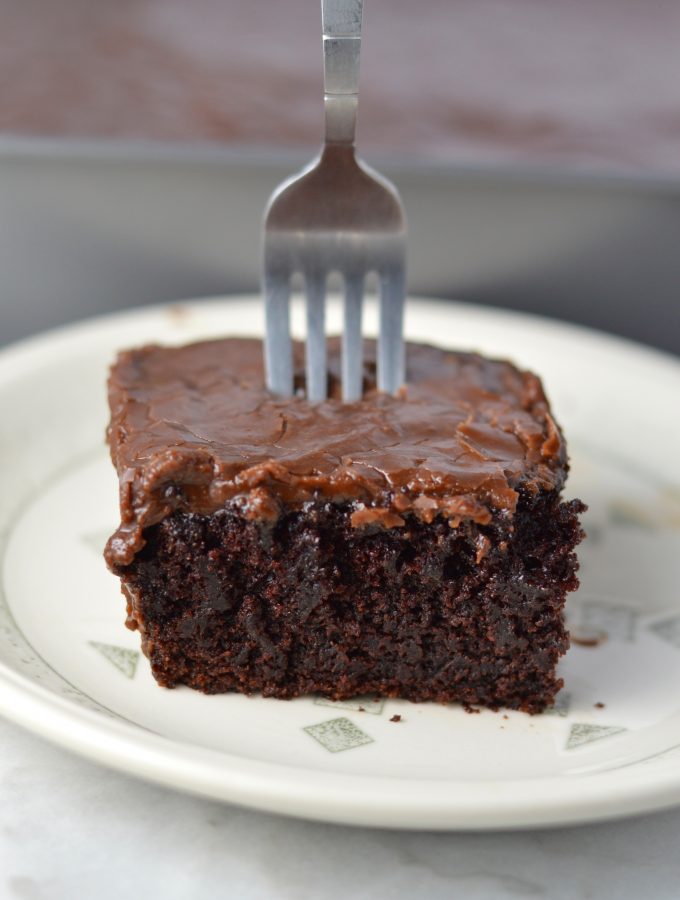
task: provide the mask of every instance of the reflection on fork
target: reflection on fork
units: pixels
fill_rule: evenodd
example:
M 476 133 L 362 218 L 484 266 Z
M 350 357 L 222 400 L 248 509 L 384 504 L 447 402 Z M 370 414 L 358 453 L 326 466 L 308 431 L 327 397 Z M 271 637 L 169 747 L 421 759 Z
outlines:
M 378 349 L 378 388 L 394 394 L 404 381 L 403 314 L 405 291 L 405 218 L 398 192 L 389 182 L 355 157 L 354 145 L 363 0 L 322 0 L 324 38 L 326 138 L 323 152 L 302 173 L 281 185 L 271 198 L 265 216 L 263 246 L 263 285 L 266 308 L 265 366 L 268 390 L 286 397 L 293 393 L 293 374 L 289 308 L 292 276 L 303 275 L 307 307 L 306 385 L 309 402 L 324 401 L 327 391 L 325 327 L 325 298 L 329 275 L 340 274 L 344 286 L 345 312 L 342 346 L 342 398 L 350 403 L 361 397 L 361 314 L 367 274 L 375 273 L 379 278 L 380 322 Z

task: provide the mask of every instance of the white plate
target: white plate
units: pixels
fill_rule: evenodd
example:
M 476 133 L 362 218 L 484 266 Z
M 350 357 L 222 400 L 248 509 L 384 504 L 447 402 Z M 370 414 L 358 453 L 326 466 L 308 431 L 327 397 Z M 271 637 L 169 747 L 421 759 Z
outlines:
M 174 787 L 260 809 L 337 822 L 413 828 L 492 828 L 587 821 L 665 807 L 680 802 L 680 479 L 676 465 L 680 446 L 680 364 L 653 351 L 585 330 L 518 315 L 449 304 L 411 302 L 407 326 L 408 336 L 507 356 L 541 373 L 570 444 L 574 466 L 567 493 L 591 504 L 585 523 L 590 536 L 581 549 L 583 589 L 568 604 L 579 633 L 604 632 L 608 639 L 596 647 L 573 646 L 561 667 L 567 685 L 552 713 L 531 717 L 517 712 L 468 714 L 459 708 L 391 701 L 338 703 L 309 699 L 287 702 L 237 696 L 206 697 L 184 688 L 169 692 L 156 686 L 138 649 L 138 636 L 124 629 L 124 607 L 116 579 L 106 571 L 100 551 L 117 518 L 117 483 L 104 447 L 106 369 L 116 349 L 153 340 L 178 343 L 208 335 L 261 333 L 260 304 L 245 297 L 123 314 L 78 325 L 24 343 L 0 353 L 0 537 L 2 592 L 0 599 L 0 708 L 6 715 L 49 738 L 101 762 Z

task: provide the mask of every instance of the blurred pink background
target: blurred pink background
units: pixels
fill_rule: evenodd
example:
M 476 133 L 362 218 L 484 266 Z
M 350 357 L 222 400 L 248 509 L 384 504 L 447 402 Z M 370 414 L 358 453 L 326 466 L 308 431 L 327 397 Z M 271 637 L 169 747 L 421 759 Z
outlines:
M 677 174 L 680 170 L 680 4 L 675 0 L 409 0 L 366 0 L 359 135 L 362 150 L 402 158 L 446 163 L 556 165 L 582 169 Z M 306 148 L 318 143 L 321 135 L 321 61 L 319 0 L 0 0 L 0 132 L 4 134 L 213 142 L 244 146 Z

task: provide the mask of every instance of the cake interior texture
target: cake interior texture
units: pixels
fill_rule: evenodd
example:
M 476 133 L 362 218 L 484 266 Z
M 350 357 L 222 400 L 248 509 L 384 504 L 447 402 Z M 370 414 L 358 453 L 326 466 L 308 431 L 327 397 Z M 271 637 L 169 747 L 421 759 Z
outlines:
M 578 520 L 583 503 L 561 499 L 568 468 L 564 439 L 552 416 L 538 378 L 507 363 L 420 345 L 407 346 L 407 386 L 400 397 L 386 397 L 375 390 L 375 346 L 366 342 L 365 396 L 358 404 L 344 405 L 338 397 L 339 344 L 329 346 L 330 400 L 314 408 L 301 396 L 274 399 L 264 391 L 260 341 L 227 338 L 180 348 L 147 347 L 121 354 L 112 371 L 109 390 L 112 417 L 108 437 L 120 481 L 121 525 L 106 547 L 107 563 L 121 579 L 130 627 L 138 629 L 155 678 L 166 687 L 186 685 L 208 693 L 235 691 L 285 698 L 318 693 L 337 700 L 366 694 L 538 711 L 551 703 L 562 684 L 555 667 L 570 643 L 562 615 L 566 593 L 577 588 L 575 547 L 583 535 Z M 302 347 L 295 349 L 302 384 Z

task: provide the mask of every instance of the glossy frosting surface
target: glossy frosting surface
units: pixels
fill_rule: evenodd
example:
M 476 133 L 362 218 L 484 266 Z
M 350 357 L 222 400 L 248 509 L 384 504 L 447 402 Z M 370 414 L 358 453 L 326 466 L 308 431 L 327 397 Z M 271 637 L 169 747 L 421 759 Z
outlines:
M 127 565 L 143 545 L 143 529 L 177 510 L 209 515 L 234 500 L 248 518 L 274 520 L 283 509 L 297 508 L 318 497 L 353 504 L 352 526 L 402 527 L 410 513 L 426 521 L 443 514 L 454 527 L 466 518 L 487 525 L 496 510 L 512 516 L 519 491 L 560 490 L 566 474 L 565 446 L 537 377 L 506 362 L 414 344 L 407 345 L 407 385 L 397 398 L 379 394 L 375 386 L 375 344 L 365 342 L 364 397 L 356 404 L 343 404 L 339 398 L 339 340 L 329 341 L 330 400 L 313 407 L 303 398 L 303 346 L 295 345 L 298 396 L 286 399 L 273 397 L 264 389 L 261 342 L 254 339 L 223 339 L 174 348 L 151 346 L 121 353 L 112 370 L 109 386 L 111 417 L 108 439 L 120 482 L 121 526 L 108 543 L 107 558 L 111 565 Z

